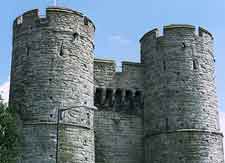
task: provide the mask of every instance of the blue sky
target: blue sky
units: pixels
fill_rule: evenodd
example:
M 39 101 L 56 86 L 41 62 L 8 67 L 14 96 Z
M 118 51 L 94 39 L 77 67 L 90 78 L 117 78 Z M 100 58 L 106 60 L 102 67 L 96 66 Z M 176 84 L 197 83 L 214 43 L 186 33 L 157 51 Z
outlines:
M 220 109 L 225 110 L 225 72 L 224 74 L 225 55 L 222 53 L 225 52 L 225 1 L 223 0 L 79 0 L 58 0 L 58 6 L 68 7 L 82 12 L 89 16 L 94 21 L 97 28 L 95 40 L 96 46 L 95 55 L 99 58 L 107 58 L 116 60 L 118 64 L 121 60 L 139 61 L 139 40 L 144 33 L 156 27 L 162 27 L 163 25 L 179 23 L 184 24 L 192 24 L 198 26 L 202 26 L 212 32 L 215 38 L 216 70 L 217 88 L 220 104 Z M 1 27 L 0 34 L 1 38 L 0 45 L 0 85 L 4 83 L 8 80 L 10 69 L 12 35 L 12 23 L 15 17 L 21 14 L 25 11 L 38 7 L 43 15 L 46 7 L 52 5 L 54 0 L 8 0 L 3 2 L 0 12 L 0 23 Z

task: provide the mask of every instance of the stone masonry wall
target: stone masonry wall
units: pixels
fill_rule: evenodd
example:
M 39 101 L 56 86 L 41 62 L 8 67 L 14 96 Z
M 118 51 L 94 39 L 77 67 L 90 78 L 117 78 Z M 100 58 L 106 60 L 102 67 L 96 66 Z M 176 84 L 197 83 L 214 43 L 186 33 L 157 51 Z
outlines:
M 78 12 L 64 8 L 51 7 L 46 9 L 46 17 L 40 17 L 37 10 L 31 10 L 16 18 L 13 25 L 13 46 L 9 105 L 16 109 L 21 118 L 21 128 L 22 136 L 21 155 L 18 163 L 125 163 L 213 163 L 224 163 L 222 142 L 223 136 L 220 131 L 214 73 L 215 69 L 214 64 L 213 37 L 209 32 L 202 28 L 196 34 L 195 27 L 188 25 L 170 25 L 164 27 L 162 36 L 160 36 L 157 28 L 145 34 L 141 40 L 141 63 L 127 62 L 122 62 L 122 72 L 116 72 L 115 62 L 111 60 L 93 59 L 95 25 L 90 19 Z
M 138 163 L 143 162 L 144 149 L 143 140 L 143 109 L 142 92 L 143 94 L 142 84 L 140 78 L 142 78 L 142 66 L 138 63 L 127 62 L 123 62 L 122 67 L 122 72 L 115 72 L 115 63 L 110 60 L 102 60 L 96 59 L 94 63 L 94 74 L 96 90 L 95 93 L 95 106 L 99 108 L 95 113 L 94 121 L 95 137 L 96 163 Z
M 47 8 L 46 13 L 46 17 L 40 18 L 37 10 L 28 11 L 15 20 L 13 28 L 13 47 L 10 95 L 10 105 L 16 109 L 22 118 L 23 145 L 21 147 L 22 152 L 20 162 L 25 163 L 63 163 L 67 162 L 74 163 L 94 163 L 94 141 L 93 118 L 94 111 L 93 109 L 94 103 L 93 99 L 94 95 L 93 74 L 93 37 L 95 29 L 94 25 L 88 18 L 77 12 L 69 9 L 59 8 Z
M 171 162 L 175 163 L 186 162 L 206 163 L 211 162 L 224 162 L 223 157 L 222 138 L 219 125 L 218 109 L 214 76 L 213 36 L 203 28 L 199 28 L 199 34 L 195 34 L 195 27 L 188 25 L 172 25 L 164 27 L 164 35 L 160 37 L 157 28 L 144 35 L 141 41 L 141 56 L 144 67 L 145 84 L 144 85 L 145 94 L 144 101 L 144 110 L 146 162 Z

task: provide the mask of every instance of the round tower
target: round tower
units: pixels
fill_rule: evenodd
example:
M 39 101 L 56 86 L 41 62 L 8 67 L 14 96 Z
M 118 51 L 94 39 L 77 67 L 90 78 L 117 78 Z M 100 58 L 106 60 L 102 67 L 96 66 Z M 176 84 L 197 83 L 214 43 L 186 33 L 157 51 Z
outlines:
M 216 93 L 214 72 L 215 68 L 213 50 L 213 39 L 212 34 L 200 27 L 197 34 L 194 26 L 188 25 L 170 25 L 164 27 L 162 36 L 159 35 L 159 30 L 155 29 L 145 34 L 140 41 L 141 45 L 141 60 L 144 66 L 145 86 L 144 109 L 145 115 L 144 119 L 145 133 L 145 155 L 146 163 L 160 162 L 173 163 L 189 162 L 204 163 L 212 162 L 219 163 L 224 163 L 222 140 L 223 136 L 220 131 L 217 100 Z
M 47 8 L 45 17 L 40 17 L 37 10 L 31 10 L 18 17 L 14 22 L 13 29 L 13 45 L 11 75 L 10 98 L 10 106 L 16 109 L 20 116 L 22 121 L 22 128 L 21 163 L 64 163 L 68 162 L 73 163 L 94 163 L 94 142 L 93 119 L 94 106 L 93 101 L 93 51 L 94 47 L 93 40 L 95 27 L 91 20 L 82 14 L 70 9 L 53 7 L 55 8 Z

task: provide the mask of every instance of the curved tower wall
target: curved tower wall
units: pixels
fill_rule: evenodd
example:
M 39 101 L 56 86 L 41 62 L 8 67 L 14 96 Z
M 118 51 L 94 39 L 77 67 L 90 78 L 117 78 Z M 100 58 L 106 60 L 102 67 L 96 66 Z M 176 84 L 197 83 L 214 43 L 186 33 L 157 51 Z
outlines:
M 94 47 L 93 40 L 95 28 L 93 24 L 88 18 L 77 12 L 69 9 L 59 8 L 47 8 L 46 13 L 46 17 L 40 17 L 37 10 L 28 11 L 16 19 L 13 26 L 13 42 L 12 65 L 10 95 L 10 106 L 14 107 L 20 114 L 22 121 L 23 144 L 21 147 L 21 162 L 26 163 L 32 162 L 35 163 L 62 163 L 66 162 L 77 163 L 94 163 L 94 155 L 93 104 L 93 51 Z
M 156 29 L 145 34 L 141 40 L 141 59 L 144 66 L 145 81 L 144 88 L 145 91 L 144 104 L 145 148 L 146 162 L 170 162 L 177 163 L 189 161 L 190 162 L 224 162 L 223 157 L 222 135 L 220 132 L 217 99 L 215 89 L 214 70 L 213 39 L 212 35 L 200 27 L 197 35 L 195 31 L 195 27 L 188 25 L 171 25 L 164 27 L 164 32 L 163 36 L 159 36 L 159 31 Z

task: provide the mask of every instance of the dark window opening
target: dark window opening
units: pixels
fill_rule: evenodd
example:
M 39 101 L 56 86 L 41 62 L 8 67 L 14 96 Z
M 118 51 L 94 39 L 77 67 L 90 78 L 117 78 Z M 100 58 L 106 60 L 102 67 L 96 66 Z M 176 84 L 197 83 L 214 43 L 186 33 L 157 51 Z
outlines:
M 169 121 L 167 117 L 166 119 L 166 130 L 170 129 L 169 128 Z
M 90 115 L 91 114 L 87 113 L 87 123 L 86 121 L 87 125 L 90 125 Z
M 117 89 L 115 95 L 115 103 L 117 104 L 121 104 L 122 102 L 122 90 L 121 89 Z
M 111 89 L 107 89 L 106 92 L 106 96 L 104 104 L 110 106 L 112 106 L 113 90 Z
M 91 114 L 87 113 L 87 119 L 90 119 L 90 115 Z
M 73 34 L 73 40 L 76 40 L 78 38 L 79 34 L 77 32 Z
M 166 71 L 166 63 L 167 62 L 163 61 L 163 70 Z
M 103 90 L 100 88 L 96 88 L 96 90 L 94 100 L 95 105 L 100 105 L 101 103 L 101 99 L 103 94 Z
M 196 59 L 195 58 L 193 61 L 193 69 L 195 70 L 199 67 L 197 66 L 198 64 Z
M 86 17 L 84 17 L 84 25 L 88 25 L 88 18 Z
M 84 70 L 87 70 L 88 67 L 87 64 L 83 64 Z
M 83 143 L 84 146 L 87 146 L 87 140 L 85 139 Z
M 60 52 L 59 55 L 61 56 L 65 55 L 63 53 L 63 42 L 60 48 Z
M 132 107 L 133 105 L 133 96 L 132 91 L 128 90 L 126 90 L 125 99 L 126 105 L 129 105 L 127 106 Z
M 142 99 L 142 96 L 141 91 L 136 91 L 135 94 L 134 101 L 136 105 L 137 106 L 141 106 L 142 101 L 141 97 Z
M 186 45 L 183 41 L 182 46 L 182 48 L 186 48 Z
M 58 116 L 59 120 L 63 120 L 63 112 L 64 111 L 60 110 L 58 112 L 59 115 Z
M 29 56 L 30 54 L 30 47 L 27 47 L 26 50 L 26 55 Z

